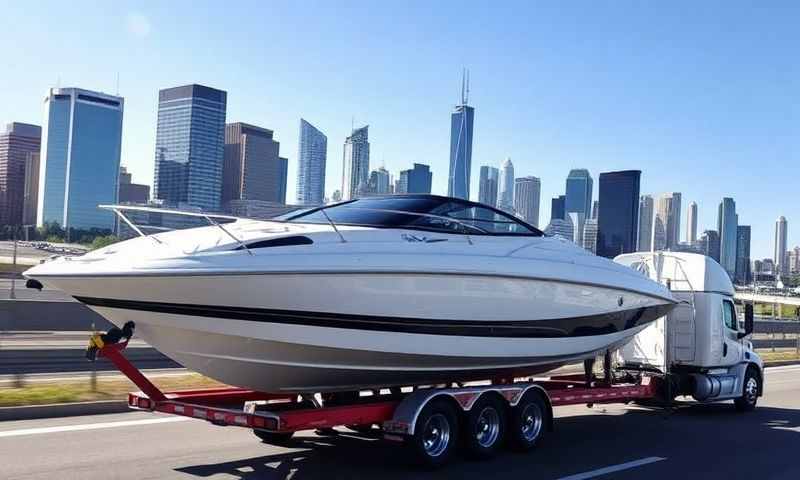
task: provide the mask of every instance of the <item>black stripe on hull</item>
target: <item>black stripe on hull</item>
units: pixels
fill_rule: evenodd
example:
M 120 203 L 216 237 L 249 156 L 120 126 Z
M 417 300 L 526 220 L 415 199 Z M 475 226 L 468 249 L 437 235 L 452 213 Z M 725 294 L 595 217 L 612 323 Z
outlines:
M 630 309 L 595 315 L 555 319 L 500 321 L 429 319 L 401 317 L 389 317 L 282 310 L 240 307 L 183 304 L 83 297 L 74 297 L 79 301 L 90 306 L 169 314 L 297 325 L 361 330 L 472 337 L 545 338 L 558 338 L 605 335 L 637 327 L 653 321 L 669 312 L 675 304 L 664 304 L 650 307 Z

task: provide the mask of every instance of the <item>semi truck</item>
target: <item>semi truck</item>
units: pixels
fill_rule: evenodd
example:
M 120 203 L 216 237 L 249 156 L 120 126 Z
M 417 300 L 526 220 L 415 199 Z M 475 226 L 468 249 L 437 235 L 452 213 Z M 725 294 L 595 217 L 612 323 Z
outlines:
M 309 429 L 332 435 L 336 426 L 374 435 L 404 447 L 414 462 L 430 467 L 439 467 L 451 461 L 460 448 L 471 457 L 488 459 L 505 446 L 524 451 L 535 450 L 545 436 L 556 430 L 554 409 L 564 405 L 626 403 L 650 404 L 670 408 L 678 397 L 691 397 L 696 402 L 732 401 L 737 411 L 752 411 L 763 392 L 763 363 L 746 337 L 753 331 L 753 306 L 744 305 L 742 326 L 734 301 L 734 290 L 726 271 L 712 259 L 698 254 L 662 252 L 620 255 L 614 260 L 668 286 L 680 304 L 665 317 L 657 320 L 619 350 L 604 354 L 602 374 L 595 374 L 592 362 L 585 362 L 583 373 L 537 378 L 489 378 L 481 382 L 390 387 L 360 392 L 306 395 L 270 394 L 233 387 L 177 392 L 162 392 L 126 359 L 123 353 L 127 340 L 116 343 L 100 343 L 96 334 L 91 343 L 97 356 L 107 358 L 142 390 L 128 394 L 128 405 L 133 409 L 160 412 L 205 420 L 220 426 L 235 426 L 251 429 L 257 438 L 269 444 L 292 445 L 294 433 Z

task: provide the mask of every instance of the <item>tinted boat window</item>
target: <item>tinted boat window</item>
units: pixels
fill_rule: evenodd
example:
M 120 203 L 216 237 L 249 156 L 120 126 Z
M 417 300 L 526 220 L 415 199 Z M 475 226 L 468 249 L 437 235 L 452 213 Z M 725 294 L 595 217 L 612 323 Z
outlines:
M 401 227 L 469 234 L 510 235 L 526 235 L 537 236 L 542 235 L 540 231 L 508 215 L 483 205 L 444 197 L 428 196 L 396 196 L 360 199 L 310 211 L 288 217 L 286 221 L 305 223 L 329 223 L 328 218 L 335 223 L 342 224 L 387 227 Z

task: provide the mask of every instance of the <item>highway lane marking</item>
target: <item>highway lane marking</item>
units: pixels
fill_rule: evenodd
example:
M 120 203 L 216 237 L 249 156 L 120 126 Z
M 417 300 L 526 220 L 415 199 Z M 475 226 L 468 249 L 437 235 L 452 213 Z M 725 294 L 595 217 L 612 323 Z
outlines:
M 767 372 L 774 372 L 787 371 L 796 370 L 800 369 L 800 365 L 787 365 L 783 366 L 779 366 L 767 367 L 764 370 Z
M 642 459 L 602 468 L 569 476 L 559 478 L 558 480 L 584 480 L 637 467 L 665 460 L 667 459 L 663 457 L 648 457 Z
M 91 430 L 143 425 L 166 423 L 192 420 L 192 418 L 184 417 L 169 417 L 163 418 L 136 420 L 72 425 L 22 429 L 6 431 L 0 431 L 0 438 L 51 433 Z

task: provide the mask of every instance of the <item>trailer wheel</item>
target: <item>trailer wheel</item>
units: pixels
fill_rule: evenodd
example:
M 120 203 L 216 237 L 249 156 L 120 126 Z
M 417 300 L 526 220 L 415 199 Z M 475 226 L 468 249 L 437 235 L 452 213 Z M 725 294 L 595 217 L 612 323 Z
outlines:
M 253 433 L 263 442 L 269 444 L 279 446 L 287 446 L 291 444 L 294 432 L 273 432 L 257 429 L 253 429 Z
M 754 410 L 757 404 L 759 388 L 760 388 L 758 375 L 753 368 L 748 368 L 746 372 L 743 384 L 742 396 L 734 400 L 734 403 L 737 410 L 741 412 L 746 412 Z
M 479 459 L 486 459 L 492 457 L 503 443 L 506 427 L 506 402 L 494 395 L 485 395 L 476 401 L 467 414 L 466 423 L 466 431 L 464 436 L 465 446 L 469 456 Z
M 458 421 L 456 413 L 451 404 L 446 399 L 433 399 L 420 413 L 415 424 L 414 435 L 407 439 L 407 446 L 415 463 L 428 468 L 437 468 L 447 463 L 453 454 L 458 436 Z
M 513 448 L 520 451 L 528 451 L 534 448 L 546 433 L 547 423 L 549 409 L 541 395 L 537 392 L 533 391 L 528 391 L 519 402 L 511 411 L 509 439 Z

